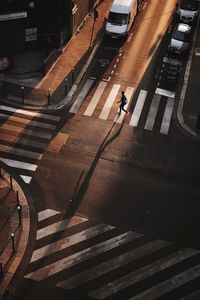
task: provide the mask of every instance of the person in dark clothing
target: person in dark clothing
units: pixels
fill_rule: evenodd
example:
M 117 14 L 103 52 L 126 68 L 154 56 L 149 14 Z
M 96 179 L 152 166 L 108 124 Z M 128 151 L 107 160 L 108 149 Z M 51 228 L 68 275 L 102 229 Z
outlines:
M 122 95 L 120 101 L 119 101 L 116 103 L 120 103 L 119 109 L 119 113 L 120 115 L 122 110 L 128 114 L 128 111 L 124 109 L 124 107 L 128 102 L 126 95 L 125 97 L 125 93 L 123 90 L 121 93 Z

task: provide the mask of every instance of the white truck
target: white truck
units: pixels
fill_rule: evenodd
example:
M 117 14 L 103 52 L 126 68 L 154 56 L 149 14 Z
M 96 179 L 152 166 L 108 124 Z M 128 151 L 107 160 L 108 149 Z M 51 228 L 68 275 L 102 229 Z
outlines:
M 110 9 L 109 15 L 106 23 L 106 27 L 105 31 L 108 36 L 115 38 L 127 36 L 130 29 L 137 14 L 138 10 L 137 0 L 114 0 Z

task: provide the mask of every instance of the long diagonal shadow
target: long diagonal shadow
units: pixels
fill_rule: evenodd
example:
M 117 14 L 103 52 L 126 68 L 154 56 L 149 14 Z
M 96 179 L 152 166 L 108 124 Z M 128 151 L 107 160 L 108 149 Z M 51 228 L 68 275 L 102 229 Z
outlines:
M 124 121 L 123 121 L 116 133 L 109 139 L 108 138 L 112 131 L 115 126 L 116 123 L 114 122 L 106 135 L 100 146 L 92 163 L 87 173 L 80 186 L 77 190 L 76 189 L 72 198 L 72 202 L 70 208 L 70 215 L 75 213 L 80 203 L 84 196 L 87 191 L 90 181 L 91 178 L 95 170 L 99 160 L 100 159 L 103 152 L 107 146 L 111 143 L 119 136 L 124 124 Z

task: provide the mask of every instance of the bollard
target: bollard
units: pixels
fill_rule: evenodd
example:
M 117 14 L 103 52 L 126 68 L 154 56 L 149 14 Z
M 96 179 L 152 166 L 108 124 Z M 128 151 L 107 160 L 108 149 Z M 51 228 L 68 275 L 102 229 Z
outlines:
M 65 97 L 67 94 L 67 77 L 65 80 Z
M 12 178 L 10 174 L 10 185 L 11 191 L 13 188 Z
M 51 96 L 51 91 L 49 87 L 48 92 L 48 106 L 50 104 Z
M 21 210 L 21 206 L 18 206 L 17 208 L 19 220 L 19 225 L 20 227 L 22 223 L 21 222 L 21 216 L 22 218 Z
M 17 199 L 16 203 L 17 201 L 17 206 L 20 206 L 19 199 L 19 194 L 17 190 L 16 195 Z
M 15 244 L 14 237 L 14 233 L 12 233 L 11 236 L 12 248 L 12 252 L 15 253 Z
M 24 104 L 24 87 L 22 85 L 21 90 L 21 94 L 22 100 L 22 104 Z
M 72 72 L 72 84 L 74 84 L 74 75 L 75 69 L 73 67 Z

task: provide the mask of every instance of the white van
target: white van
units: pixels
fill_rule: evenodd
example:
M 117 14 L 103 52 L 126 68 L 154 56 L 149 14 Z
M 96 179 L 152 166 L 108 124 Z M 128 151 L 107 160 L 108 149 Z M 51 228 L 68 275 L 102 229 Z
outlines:
M 137 0 L 114 0 L 112 5 L 110 9 L 109 15 L 106 24 L 106 35 L 108 35 L 115 38 L 120 37 L 126 36 L 128 33 L 130 29 L 137 14 Z
M 179 5 L 178 3 L 177 13 L 179 16 L 180 21 L 187 23 L 191 23 L 196 21 L 198 16 L 199 9 L 199 5 L 197 0 L 180 0 Z

